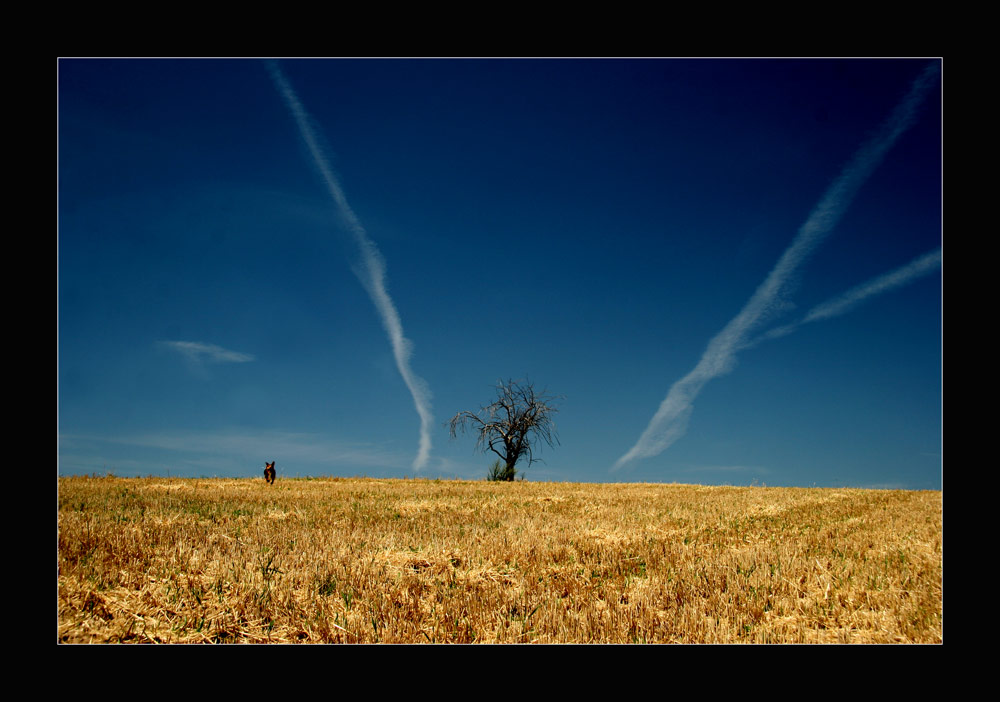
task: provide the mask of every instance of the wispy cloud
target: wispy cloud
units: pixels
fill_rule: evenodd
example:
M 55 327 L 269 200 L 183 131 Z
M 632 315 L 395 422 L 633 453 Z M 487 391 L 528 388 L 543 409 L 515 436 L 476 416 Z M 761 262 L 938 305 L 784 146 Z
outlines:
M 413 398 L 414 404 L 421 421 L 418 451 L 412 466 L 418 471 L 427 465 L 430 456 L 432 416 L 430 399 L 431 393 L 425 381 L 414 373 L 411 367 L 412 342 L 405 337 L 398 311 L 386 288 L 386 270 L 384 260 L 375 243 L 370 238 L 349 204 L 308 115 L 291 85 L 275 62 L 269 61 L 267 65 L 270 74 L 291 112 L 327 188 L 360 251 L 362 262 L 359 278 L 376 307 L 391 344 L 397 367 Z
M 257 476 L 266 461 L 275 461 L 279 475 L 335 475 L 340 474 L 399 475 L 411 466 L 411 458 L 391 445 L 342 440 L 315 433 L 253 430 L 235 428 L 210 431 L 188 431 L 148 432 L 117 436 L 83 435 L 59 435 L 58 440 L 59 470 L 65 474 L 112 471 L 118 474 L 163 474 L 182 475 Z M 426 469 L 447 477 L 458 475 L 471 479 L 483 472 L 481 466 L 463 464 L 446 458 L 434 457 Z
M 679 472 L 690 473 L 720 472 L 723 473 L 756 473 L 764 475 L 770 474 L 771 470 L 767 468 L 758 466 L 736 465 L 698 465 L 679 469 Z
M 942 249 L 936 249 L 895 270 L 877 277 L 813 308 L 799 321 L 770 330 L 753 341 L 746 344 L 743 348 L 749 348 L 769 339 L 777 338 L 789 334 L 800 326 L 808 323 L 832 318 L 846 313 L 869 298 L 899 288 L 935 271 L 942 264 Z
M 811 322 L 834 317 L 846 313 L 868 298 L 905 285 L 916 279 L 932 272 L 941 264 L 942 251 L 938 249 L 916 259 L 908 264 L 896 270 L 878 277 L 812 309 L 804 318 L 803 323 Z
M 161 341 L 161 345 L 176 351 L 195 363 L 209 362 L 222 363 L 244 363 L 254 361 L 254 356 L 250 354 L 229 350 L 213 344 L 193 341 Z
M 914 122 L 918 109 L 936 80 L 938 69 L 937 63 L 933 63 L 915 80 L 909 92 L 874 136 L 859 149 L 838 177 L 834 180 L 773 269 L 743 308 L 711 341 L 694 369 L 675 383 L 635 445 L 614 464 L 612 471 L 618 470 L 631 461 L 658 455 L 685 433 L 695 399 L 707 382 L 733 370 L 737 359 L 737 352 L 745 347 L 755 332 L 785 306 L 785 298 L 794 275 L 806 259 L 834 228 L 858 191 L 898 139 Z
M 398 471 L 406 468 L 408 460 L 399 452 L 379 445 L 330 439 L 316 433 L 232 430 L 160 432 L 110 437 L 65 435 L 59 437 L 61 462 L 67 471 L 82 466 L 86 471 L 93 465 L 113 466 L 117 469 L 157 473 L 168 467 L 179 473 L 196 471 L 229 475 L 256 475 L 258 464 L 262 470 L 264 460 L 277 460 L 279 471 L 313 474 L 335 473 L 346 470 L 387 469 Z

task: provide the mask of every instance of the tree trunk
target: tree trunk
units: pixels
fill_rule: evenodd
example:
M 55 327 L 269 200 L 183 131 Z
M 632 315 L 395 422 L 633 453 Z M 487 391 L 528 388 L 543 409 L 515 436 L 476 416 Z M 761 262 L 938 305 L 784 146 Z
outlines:
M 504 474 L 505 480 L 510 481 L 514 481 L 516 474 L 515 466 L 517 461 L 513 462 L 507 461 L 507 462 Z

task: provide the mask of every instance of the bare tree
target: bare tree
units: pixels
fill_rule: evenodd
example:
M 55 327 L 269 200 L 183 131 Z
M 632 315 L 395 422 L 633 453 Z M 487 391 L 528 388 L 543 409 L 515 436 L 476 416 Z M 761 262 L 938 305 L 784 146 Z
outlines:
M 456 436 L 458 431 L 474 430 L 477 434 L 477 450 L 494 452 L 504 463 L 503 469 L 496 463 L 490 474 L 491 479 L 512 481 L 516 474 L 515 465 L 525 457 L 529 466 L 537 460 L 534 456 L 534 448 L 540 439 L 552 447 L 558 443 L 553 415 L 558 411 L 553 403 L 558 397 L 536 392 L 533 385 L 527 380 L 522 382 L 510 380 L 497 382 L 497 399 L 489 405 L 484 406 L 476 413 L 468 411 L 459 412 L 449 422 L 452 439 Z

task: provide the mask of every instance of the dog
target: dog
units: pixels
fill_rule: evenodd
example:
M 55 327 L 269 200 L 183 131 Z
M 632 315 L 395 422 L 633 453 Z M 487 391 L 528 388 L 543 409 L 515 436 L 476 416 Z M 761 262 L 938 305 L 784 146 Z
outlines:
M 275 463 L 273 461 L 269 463 L 265 463 L 264 476 L 267 483 L 273 485 L 276 476 L 276 472 L 274 467 Z

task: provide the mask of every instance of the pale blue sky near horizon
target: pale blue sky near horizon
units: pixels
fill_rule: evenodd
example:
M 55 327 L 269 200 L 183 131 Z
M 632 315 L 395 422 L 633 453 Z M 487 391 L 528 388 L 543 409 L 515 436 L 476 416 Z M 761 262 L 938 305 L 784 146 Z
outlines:
M 497 378 L 525 378 L 561 397 L 556 421 L 560 444 L 537 453 L 544 462 L 520 467 L 528 480 L 938 489 L 942 488 L 942 92 L 940 75 L 824 238 L 788 276 L 751 343 L 739 348 L 729 367 L 698 386 L 664 448 L 614 467 L 637 443 L 675 383 L 687 377 L 764 282 L 844 168 L 878 133 L 934 59 L 305 59 L 274 62 L 292 92 L 283 94 L 266 61 L 251 59 L 63 59 L 58 62 L 58 474 L 259 476 L 269 460 L 281 476 L 309 475 L 483 479 L 492 458 L 474 451 L 473 436 L 450 439 L 445 423 L 453 414 L 489 403 Z M 358 241 L 372 243 L 385 267 L 384 293 L 408 342 L 415 391 L 403 380 L 387 322 L 365 273 L 373 269 Z M 316 143 L 308 146 L 288 95 L 298 99 Z M 351 209 L 335 202 L 317 154 Z M 425 400 L 432 417 L 423 429 L 416 398 Z M 427 458 L 415 468 L 422 434 L 430 442 Z

